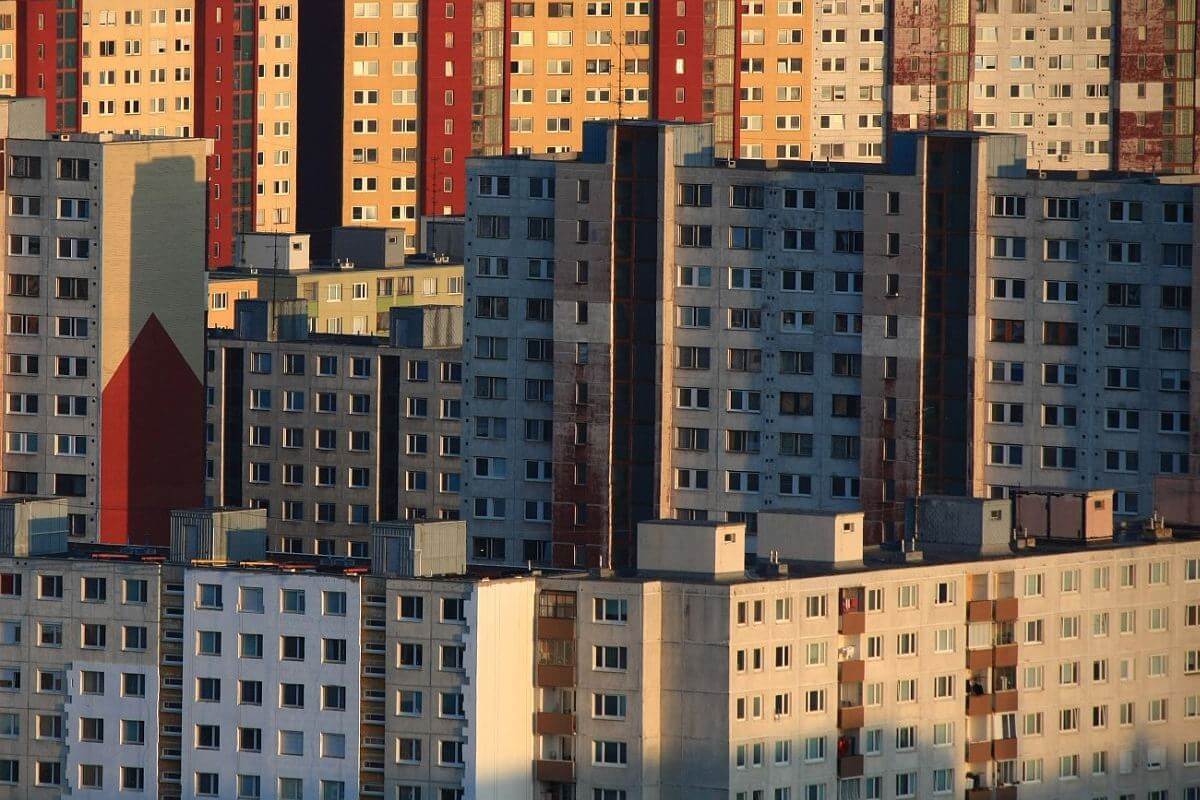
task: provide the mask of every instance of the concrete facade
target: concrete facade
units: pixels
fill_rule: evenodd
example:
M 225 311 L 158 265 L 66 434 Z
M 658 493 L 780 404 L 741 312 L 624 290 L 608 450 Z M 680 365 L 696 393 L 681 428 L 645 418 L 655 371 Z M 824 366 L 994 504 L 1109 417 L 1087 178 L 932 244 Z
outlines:
M 1191 303 L 1192 186 L 1187 180 L 1030 172 L 1021 137 L 956 134 L 899 137 L 888 169 L 840 164 L 777 165 L 713 163 L 704 127 L 633 124 L 591 128 L 590 147 L 577 157 L 477 159 L 470 164 L 465 322 L 466 456 L 497 460 L 504 470 L 464 475 L 464 513 L 490 559 L 516 564 L 536 556 L 568 564 L 596 563 L 601 552 L 626 561 L 633 522 L 658 516 L 746 521 L 754 534 L 756 512 L 777 509 L 864 510 L 872 541 L 899 534 L 905 499 L 921 492 L 1005 496 L 1010 487 L 1115 487 L 1117 514 L 1131 518 L 1149 513 L 1152 477 L 1159 472 L 1191 472 L 1188 372 L 1197 322 Z M 544 546 L 552 518 L 554 551 Z M 619 276 L 642 268 L 630 286 Z
M 0 711 L 9 732 L 0 741 L 0 756 L 7 779 L 0 783 L 0 796 L 16 798 L 58 797 L 67 791 L 93 797 L 112 796 L 126 776 L 153 794 L 158 784 L 158 671 L 160 632 L 160 565 L 127 558 L 113 560 L 52 557 L 4 560 L 0 582 L 5 588 L 0 604 L 7 641 L 1 646 L 6 678 L 5 692 L 0 692 Z M 145 745 L 122 744 L 121 733 L 124 719 L 141 724 Z
M 184 613 L 184 717 L 182 773 L 184 797 L 254 795 L 247 787 L 256 785 L 263 797 L 352 798 L 359 794 L 360 680 L 360 599 L 358 578 L 287 571 L 197 568 L 186 571 Z
M 267 509 L 272 549 L 366 558 L 369 526 L 373 521 L 458 519 L 461 464 L 461 350 L 444 339 L 427 338 L 428 347 L 391 346 L 379 338 L 313 334 L 305 338 L 257 340 L 214 329 L 210 331 L 207 497 L 215 505 L 250 505 Z
M 167 508 L 198 502 L 199 438 L 191 436 L 200 420 L 203 317 L 191 303 L 166 303 L 165 298 L 203 297 L 204 171 L 207 143 L 197 140 L 77 135 L 62 139 L 8 139 L 2 232 L 9 283 L 4 300 L 6 379 L 5 452 L 6 492 L 71 496 L 74 535 L 94 540 L 101 535 L 143 543 L 165 533 Z M 164 424 L 176 437 L 169 460 L 173 471 L 159 475 L 155 490 L 132 492 L 130 483 L 162 467 Z M 167 395 L 174 408 L 168 425 L 153 397 Z M 144 386 L 148 371 L 153 372 L 153 386 Z

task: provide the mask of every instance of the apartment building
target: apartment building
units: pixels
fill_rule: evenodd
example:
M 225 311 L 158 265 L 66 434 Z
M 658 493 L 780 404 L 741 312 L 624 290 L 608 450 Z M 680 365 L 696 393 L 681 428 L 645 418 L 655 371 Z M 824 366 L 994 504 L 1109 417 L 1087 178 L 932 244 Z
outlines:
M 71 497 L 72 532 L 85 538 L 140 543 L 165 540 L 168 509 L 201 501 L 203 316 L 204 166 L 209 147 L 204 140 L 92 134 L 47 139 L 42 126 L 42 103 L 34 99 L 5 101 L 3 234 L 6 272 L 5 313 L 5 491 L 14 494 Z
M 369 526 L 375 521 L 456 519 L 460 513 L 459 486 L 461 470 L 461 321 L 459 309 L 443 307 L 393 309 L 392 338 L 309 333 L 304 301 L 270 305 L 263 301 L 238 301 L 245 315 L 233 330 L 209 329 L 207 497 L 209 505 L 267 508 L 273 550 L 367 558 Z
M 184 679 L 183 792 L 187 797 L 288 797 L 342 800 L 359 796 L 360 685 L 359 678 L 360 595 L 358 577 L 307 569 L 196 567 L 186 570 L 184 617 Z
M 14 3 L 10 14 L 0 5 L 0 92 L 46 98 L 46 128 L 52 132 L 129 133 L 182 137 L 201 136 L 214 140 L 214 152 L 207 165 L 210 213 L 207 229 L 208 267 L 231 266 L 234 235 L 241 230 L 291 231 L 296 223 L 296 145 L 298 54 L 298 7 L 290 0 L 256 3 L 249 0 L 192 0 L 169 4 L 154 0 L 96 0 L 85 5 L 51 0 Z M 5 46 L 5 31 L 16 31 L 14 43 Z
M 385 525 L 377 529 L 371 579 L 376 607 L 386 601 L 387 635 L 370 649 L 387 651 L 385 796 L 455 798 L 463 791 L 498 796 L 641 798 L 662 796 L 904 798 L 960 795 L 976 800 L 1022 796 L 1195 796 L 1200 778 L 1195 725 L 1200 654 L 1193 633 L 1200 552 L 1191 536 L 1156 528 L 1115 537 L 1110 492 L 1018 501 L 927 496 L 920 502 L 921 539 L 900 550 L 862 548 L 862 512 L 763 514 L 755 569 L 745 569 L 744 524 L 665 520 L 640 525 L 637 571 L 491 577 L 461 571 L 466 552 L 437 566 L 419 563 L 422 552 L 440 560 L 448 551 L 425 538 L 396 574 Z M 503 748 L 474 739 L 497 730 L 481 722 L 490 711 L 504 724 Z M 1052 504 L 1050 528 L 1035 525 L 1046 502 Z M 492 631 L 511 630 L 500 650 L 493 650 Z
M 242 237 L 238 267 L 211 273 L 208 284 L 208 327 L 233 328 L 238 299 L 287 300 L 299 298 L 307 302 L 310 332 L 379 336 L 389 336 L 391 308 L 443 305 L 462 306 L 463 286 L 461 256 L 456 259 L 442 253 L 404 254 L 402 245 L 395 255 L 373 247 L 349 247 L 336 242 L 331 261 L 314 261 L 309 258 L 309 234 L 252 234 Z M 404 232 L 384 229 L 336 229 L 335 238 L 349 230 L 402 243 Z
M 161 563 L 135 554 L 83 549 L 67 558 L 69 527 L 66 500 L 8 500 L 0 506 L 6 532 L 0 577 L 0 655 L 3 684 L 0 689 L 0 796 L 15 798 L 56 798 L 68 793 L 84 797 L 110 797 L 122 791 L 157 795 L 159 782 L 158 719 Z
M 956 133 L 896 136 L 890 165 L 714 163 L 704 126 L 626 123 L 589 127 L 589 147 L 576 157 L 473 159 L 466 249 L 464 515 L 497 561 L 628 562 L 636 522 L 659 517 L 745 521 L 754 534 L 756 513 L 777 507 L 866 510 L 870 541 L 898 535 L 904 499 L 926 492 L 1002 496 L 1012 487 L 1115 487 L 1119 514 L 1149 514 L 1153 475 L 1194 471 L 1190 447 L 1191 270 L 1193 184 L 1185 179 L 1028 172 L 1024 141 L 1017 136 Z
M 641 527 L 637 578 L 548 577 L 539 582 L 538 652 L 570 654 L 539 661 L 538 786 L 550 796 L 853 797 L 1009 797 L 1194 795 L 1194 639 L 1173 620 L 1189 619 L 1196 552 L 1193 540 L 1115 545 L 1112 539 L 982 554 L 959 543 L 956 555 L 927 545 L 923 564 L 877 560 L 886 554 L 858 551 L 855 515 L 841 515 L 830 535 L 849 539 L 835 546 L 796 514 L 771 515 L 762 522 L 771 530 L 774 558 L 757 574 L 743 572 L 739 526 L 674 521 Z M 969 517 L 977 534 L 1009 524 L 1007 501 L 949 500 L 956 523 L 931 532 L 958 536 Z
M 535 691 L 529 675 L 533 661 L 535 579 L 527 574 L 467 573 L 467 537 L 463 522 L 408 525 L 380 524 L 373 531 L 371 576 L 363 580 L 380 613 L 376 627 L 365 628 L 373 637 L 364 643 L 364 672 L 378 689 L 373 719 L 365 712 L 364 742 L 378 742 L 384 784 L 378 786 L 385 797 L 429 797 L 438 800 L 457 800 L 467 793 L 482 797 L 523 797 L 529 794 L 534 753 L 529 714 Z
M 301 22 L 306 69 L 301 147 L 305 153 L 340 152 L 341 159 L 304 159 L 302 166 L 302 227 L 317 231 L 341 224 L 404 227 L 410 251 L 417 247 L 416 221 L 423 216 L 461 214 L 466 195 L 465 160 L 470 155 L 578 150 L 583 121 L 596 118 L 664 118 L 714 121 L 722 154 L 736 154 L 738 86 L 736 3 L 723 0 L 709 6 L 685 3 L 660 7 L 647 3 L 557 3 L 545 8 L 489 2 L 469 16 L 448 8 L 425 12 L 410 3 L 373 2 L 333 4 L 305 15 Z M 753 39 L 762 51 L 749 99 L 772 113 L 776 103 L 775 88 L 762 86 L 766 60 L 785 46 L 796 58 L 795 71 L 799 73 L 803 33 L 767 45 L 763 29 Z M 798 88 L 779 108 L 800 115 L 803 92 Z M 342 98 L 338 113 L 329 113 L 328 97 Z M 799 32 L 801 24 L 788 15 L 789 28 Z

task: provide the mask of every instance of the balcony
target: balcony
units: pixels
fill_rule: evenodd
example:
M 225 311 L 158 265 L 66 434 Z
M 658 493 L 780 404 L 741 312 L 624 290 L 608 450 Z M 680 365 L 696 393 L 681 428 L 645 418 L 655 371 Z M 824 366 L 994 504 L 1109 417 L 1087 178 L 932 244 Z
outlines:
M 993 663 L 995 667 L 1015 667 L 1018 662 L 1018 647 L 1015 643 L 1011 644 L 998 645 L 994 648 Z
M 992 746 L 993 758 L 998 761 L 1014 760 L 1017 756 L 1017 738 L 993 739 Z
M 534 765 L 535 769 L 535 778 L 540 781 L 556 783 L 567 783 L 575 781 L 574 770 L 574 762 L 557 760 L 536 760 Z
M 574 619 L 557 617 L 538 617 L 536 627 L 536 637 L 542 639 L 574 639 L 575 633 Z
M 839 616 L 839 633 L 843 635 L 859 635 L 865 633 L 865 613 L 861 611 L 844 611 Z
M 993 664 L 993 648 L 983 647 L 982 648 L 970 649 L 967 650 L 967 668 L 973 672 L 983 672 L 990 668 Z
M 967 623 L 987 622 L 993 620 L 994 606 L 993 601 L 989 600 L 976 600 L 967 602 Z
M 992 756 L 992 744 L 990 740 L 975 742 L 968 742 L 966 749 L 966 761 L 970 764 L 980 764 L 991 760 Z
M 576 727 L 575 715 L 540 711 L 535 713 L 534 724 L 536 733 L 540 735 L 574 735 Z
M 993 796 L 994 800 L 1017 800 L 1018 794 L 1017 785 L 1005 785 L 996 787 Z
M 1017 620 L 1019 613 L 1019 600 L 1013 596 L 1007 598 L 997 599 L 994 603 L 994 608 L 993 617 L 996 622 L 1012 622 Z
M 998 712 L 1009 712 L 1016 711 L 1018 707 L 1018 692 L 1014 689 L 1009 690 L 999 691 L 993 692 L 993 711 Z
M 978 716 L 983 716 L 991 713 L 992 709 L 992 697 L 987 694 L 968 694 L 967 699 L 966 710 L 967 716 L 971 717 Z
M 865 673 L 865 662 L 860 659 L 852 659 L 838 662 L 838 680 L 842 683 L 860 683 L 864 681 Z
M 540 664 L 536 668 L 536 686 L 541 687 L 568 687 L 575 685 L 575 666 Z
M 848 778 L 861 777 L 864 772 L 864 760 L 862 755 L 847 755 L 838 757 L 838 778 Z
M 386 741 L 383 737 L 369 736 L 364 736 L 362 739 L 361 744 L 363 748 L 376 749 L 385 749 L 386 745 Z
M 966 800 L 991 800 L 991 789 L 984 787 L 986 788 L 970 788 L 966 789 L 965 796 Z
M 838 707 L 837 723 L 839 728 L 845 730 L 862 728 L 864 723 L 864 708 L 860 705 L 846 705 Z

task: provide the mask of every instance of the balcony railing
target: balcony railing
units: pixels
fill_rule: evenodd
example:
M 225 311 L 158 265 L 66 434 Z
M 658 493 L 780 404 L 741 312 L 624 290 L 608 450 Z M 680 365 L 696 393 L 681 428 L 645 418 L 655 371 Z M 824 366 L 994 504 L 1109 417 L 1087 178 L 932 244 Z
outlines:
M 574 781 L 574 762 L 558 760 L 538 760 L 534 762 L 536 780 L 557 783 L 568 783 Z

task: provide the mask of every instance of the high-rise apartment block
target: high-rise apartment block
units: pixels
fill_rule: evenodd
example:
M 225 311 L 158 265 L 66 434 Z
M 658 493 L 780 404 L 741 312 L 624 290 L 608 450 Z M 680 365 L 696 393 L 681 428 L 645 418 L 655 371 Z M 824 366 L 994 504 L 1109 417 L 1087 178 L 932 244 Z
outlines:
M 1117 514 L 1149 514 L 1152 476 L 1195 471 L 1193 369 L 1193 185 L 1190 180 L 1028 171 L 1025 142 L 1020 136 L 957 133 L 895 136 L 887 168 L 839 164 L 782 166 L 714 161 L 712 133 L 704 126 L 625 122 L 587 126 L 584 150 L 575 157 L 483 158 L 471 161 L 466 258 L 463 509 L 474 536 L 492 540 L 496 559 L 519 563 L 553 537 L 557 563 L 631 562 L 631 536 L 641 520 L 667 517 L 745 521 L 753 534 L 756 513 L 777 508 L 864 509 L 871 541 L 898 536 L 905 499 L 928 492 L 999 497 L 1018 487 L 1117 488 Z
M 4 155 L 0 231 L 4 244 L 4 489 L 14 494 L 70 497 L 73 533 L 93 539 L 136 542 L 165 541 L 168 509 L 200 503 L 203 497 L 203 342 L 205 162 L 210 146 L 203 140 L 112 134 L 79 134 L 47 139 L 40 100 L 6 100 L 2 106 Z
M 106 557 L 79 550 L 77 558 L 68 558 L 69 515 L 65 500 L 7 500 L 0 504 L 0 515 L 7 531 L 0 570 L 0 629 L 4 630 L 0 645 L 0 730 L 0 798 L 58 798 L 68 785 L 85 797 L 103 797 L 120 790 L 157 796 L 160 777 L 159 730 L 162 562 L 131 555 Z
M 305 226 L 314 231 L 340 224 L 400 225 L 417 247 L 415 219 L 462 211 L 466 198 L 465 159 L 471 155 L 579 151 L 585 120 L 617 118 L 712 122 L 715 157 L 778 160 L 882 160 L 891 132 L 945 130 L 1025 133 L 1028 162 L 1033 168 L 1192 173 L 1196 163 L 1190 84 L 1194 77 L 1190 13 L 1172 6 L 1115 7 L 1106 0 L 960 0 L 940 6 L 858 0 L 699 3 L 555 2 L 544 7 L 518 2 L 487 2 L 469 7 L 379 1 L 332 3 L 306 12 L 301 22 L 305 39 L 301 151 L 342 154 L 339 159 L 302 159 Z
M 753 569 L 748 569 L 742 523 L 659 520 L 640 525 L 637 570 L 590 572 L 468 571 L 464 523 L 389 523 L 373 528 L 370 568 L 307 556 L 270 557 L 261 510 L 182 511 L 172 517 L 172 547 L 139 550 L 69 543 L 62 500 L 0 503 L 6 534 L 0 555 L 0 797 L 319 798 L 603 798 L 937 798 L 1005 800 L 1074 796 L 1196 800 L 1200 795 L 1199 546 L 1190 528 L 1114 532 L 1110 490 L 1008 500 L 927 497 L 918 506 L 922 537 L 903 551 L 862 547 L 862 512 L 763 514 Z
M 258 3 L 247 0 L 190 0 L 168 3 L 157 0 L 25 0 L 0 6 L 0 93 L 45 97 L 47 129 L 54 132 L 129 133 L 211 138 L 216 143 L 206 171 L 208 195 L 207 266 L 221 267 L 233 264 L 235 234 L 245 230 L 294 230 L 298 53 L 297 4 L 291 0 Z
M 460 513 L 461 435 L 461 309 L 453 307 L 393 308 L 391 338 L 308 333 L 305 300 L 273 303 L 241 300 L 234 329 L 209 331 L 206 496 L 210 505 L 267 508 L 273 550 L 367 558 L 371 524 L 377 521 L 457 519 Z

